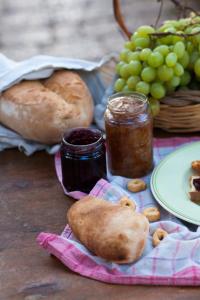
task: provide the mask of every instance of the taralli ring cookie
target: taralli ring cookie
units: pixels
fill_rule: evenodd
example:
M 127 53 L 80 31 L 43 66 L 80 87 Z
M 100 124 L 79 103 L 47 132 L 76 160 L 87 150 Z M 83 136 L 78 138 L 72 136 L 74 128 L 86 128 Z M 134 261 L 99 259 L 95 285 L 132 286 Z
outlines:
M 138 192 L 142 191 L 146 189 L 146 183 L 141 179 L 133 179 L 129 181 L 127 185 L 128 190 L 135 193 Z
M 197 161 L 193 161 L 191 165 L 192 169 L 200 174 L 200 160 L 195 160 Z
M 160 243 L 168 234 L 166 231 L 160 228 L 159 228 L 154 232 L 153 236 L 152 243 L 154 247 L 158 246 Z
M 143 215 L 145 215 L 149 221 L 150 222 L 154 222 L 159 220 L 160 218 L 160 210 L 159 212 L 158 208 L 154 207 L 150 207 L 145 209 L 144 208 Z
M 124 196 L 120 199 L 119 204 L 122 206 L 127 206 L 131 208 L 135 211 L 136 210 L 136 206 L 135 202 L 130 199 L 126 196 Z

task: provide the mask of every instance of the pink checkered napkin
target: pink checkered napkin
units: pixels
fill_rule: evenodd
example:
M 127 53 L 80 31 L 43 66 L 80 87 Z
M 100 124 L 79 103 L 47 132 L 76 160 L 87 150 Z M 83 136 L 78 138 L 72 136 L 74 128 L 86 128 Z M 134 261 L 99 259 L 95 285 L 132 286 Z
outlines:
M 84 276 L 110 283 L 123 284 L 176 285 L 200 285 L 200 227 L 193 233 L 176 218 L 160 207 L 161 213 L 161 221 L 150 224 L 150 232 L 145 250 L 141 258 L 133 264 L 120 265 L 108 262 L 90 253 L 73 235 L 68 225 L 61 235 L 57 235 L 43 232 L 39 234 L 37 240 L 40 245 L 50 253 L 54 255 L 70 269 Z M 127 193 L 131 198 L 132 196 L 124 189 L 128 179 L 120 177 L 109 177 L 109 182 L 102 179 L 95 186 L 89 194 L 107 199 L 109 201 L 114 202 L 118 201 L 121 196 Z M 191 142 L 195 140 L 199 140 L 199 138 L 172 138 L 168 139 L 155 139 L 154 144 L 154 159 L 156 164 L 165 156 L 171 152 L 180 145 Z M 149 189 L 134 195 L 134 199 L 137 204 L 137 210 L 140 211 L 149 206 L 158 206 Z M 169 233 L 159 246 L 152 248 L 152 234 L 157 227 L 161 227 Z M 60 159 L 58 154 L 55 158 L 56 169 L 59 180 L 61 181 Z M 69 195 L 77 199 L 82 197 L 83 193 L 77 192 L 69 193 Z M 144 178 L 148 186 L 150 176 Z

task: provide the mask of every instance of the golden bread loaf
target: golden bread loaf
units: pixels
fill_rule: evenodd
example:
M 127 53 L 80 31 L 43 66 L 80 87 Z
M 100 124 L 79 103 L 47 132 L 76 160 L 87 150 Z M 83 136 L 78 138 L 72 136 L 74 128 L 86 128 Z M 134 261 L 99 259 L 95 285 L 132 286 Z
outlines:
M 51 144 L 60 142 L 63 134 L 67 129 L 75 127 L 87 127 L 91 124 L 93 117 L 93 102 L 89 90 L 84 82 L 77 73 L 70 71 L 60 70 L 53 73 L 51 77 L 45 80 L 23 81 L 6 90 L 6 91 L 1 94 L 0 103 L 0 122 L 10 128 L 17 132 L 25 138 L 42 143 Z
M 146 217 L 141 214 L 135 212 L 132 207 L 115 204 L 109 202 L 92 196 L 86 196 L 71 206 L 71 207 L 68 211 L 67 216 L 69 224 L 75 236 L 83 244 L 93 253 L 109 261 L 115 262 L 120 264 L 125 263 L 130 263 L 138 259 L 143 252 L 146 242 L 149 229 L 149 223 Z

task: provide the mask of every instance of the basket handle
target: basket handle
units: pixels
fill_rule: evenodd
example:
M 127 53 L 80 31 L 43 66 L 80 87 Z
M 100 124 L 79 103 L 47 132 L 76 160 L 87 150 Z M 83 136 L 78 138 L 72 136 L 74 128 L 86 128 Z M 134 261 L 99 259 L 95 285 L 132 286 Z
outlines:
M 113 7 L 114 15 L 115 19 L 118 24 L 120 29 L 125 36 L 126 36 L 129 40 L 132 34 L 129 31 L 124 21 L 124 19 L 121 12 L 120 0 L 113 0 Z

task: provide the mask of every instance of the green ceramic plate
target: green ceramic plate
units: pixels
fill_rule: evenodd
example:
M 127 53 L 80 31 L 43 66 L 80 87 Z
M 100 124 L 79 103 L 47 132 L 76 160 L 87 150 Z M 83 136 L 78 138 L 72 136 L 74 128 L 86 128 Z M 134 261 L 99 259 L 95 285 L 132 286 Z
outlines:
M 184 220 L 197 225 L 200 225 L 200 205 L 193 203 L 190 199 L 188 195 L 189 187 L 189 178 L 192 174 L 191 165 L 192 160 L 200 160 L 200 142 L 195 142 L 188 145 L 182 147 L 172 153 L 162 160 L 154 170 L 152 174 L 151 181 L 151 190 L 155 198 L 161 206 L 174 215 Z

